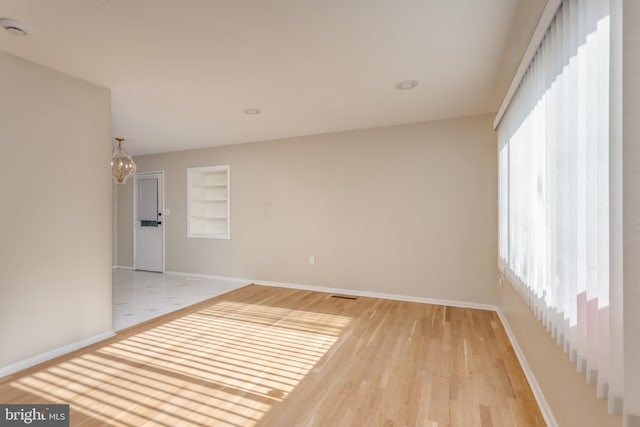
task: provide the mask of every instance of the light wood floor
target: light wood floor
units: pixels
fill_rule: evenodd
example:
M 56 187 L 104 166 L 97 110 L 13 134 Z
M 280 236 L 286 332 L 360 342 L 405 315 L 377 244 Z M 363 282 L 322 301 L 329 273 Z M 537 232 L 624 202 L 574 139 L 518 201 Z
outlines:
M 277 426 L 545 426 L 544 421 L 501 324 L 494 312 L 360 297 L 354 300 L 333 297 L 328 294 L 251 285 L 124 331 L 111 340 L 0 380 L 0 403 L 70 403 L 72 426 L 114 425 L 119 426 Z

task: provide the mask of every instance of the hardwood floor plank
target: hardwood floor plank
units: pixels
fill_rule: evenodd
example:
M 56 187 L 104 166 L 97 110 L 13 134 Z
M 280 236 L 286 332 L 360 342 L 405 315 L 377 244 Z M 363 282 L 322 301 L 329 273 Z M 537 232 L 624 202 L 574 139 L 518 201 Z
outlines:
M 488 311 L 359 297 L 354 299 L 333 298 L 331 294 L 251 285 L 120 332 L 116 337 L 0 380 L 0 402 L 5 403 L 70 403 L 72 425 L 85 427 L 108 425 L 127 427 L 196 425 L 207 426 L 491 426 L 544 426 L 544 421 L 497 315 Z

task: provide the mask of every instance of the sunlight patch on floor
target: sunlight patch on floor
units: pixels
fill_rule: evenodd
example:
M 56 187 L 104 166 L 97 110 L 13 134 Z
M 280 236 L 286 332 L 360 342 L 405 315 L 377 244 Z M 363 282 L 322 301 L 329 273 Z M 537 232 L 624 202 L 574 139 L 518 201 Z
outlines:
M 229 301 L 223 301 L 209 307 L 16 380 L 10 385 L 52 402 L 70 403 L 72 411 L 78 411 L 90 420 L 108 422 L 112 425 L 134 427 L 151 422 L 155 425 L 172 426 L 190 424 L 241 426 L 255 425 L 273 405 L 284 400 L 327 352 L 350 321 L 349 317 Z

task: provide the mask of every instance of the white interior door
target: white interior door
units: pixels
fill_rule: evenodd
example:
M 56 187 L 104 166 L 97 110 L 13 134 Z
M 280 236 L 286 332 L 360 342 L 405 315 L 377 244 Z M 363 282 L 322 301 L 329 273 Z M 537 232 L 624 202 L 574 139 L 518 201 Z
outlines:
M 163 210 L 163 173 L 141 173 L 135 175 L 134 186 L 134 246 L 135 250 L 134 257 L 134 269 L 139 270 L 164 272 L 164 255 Z

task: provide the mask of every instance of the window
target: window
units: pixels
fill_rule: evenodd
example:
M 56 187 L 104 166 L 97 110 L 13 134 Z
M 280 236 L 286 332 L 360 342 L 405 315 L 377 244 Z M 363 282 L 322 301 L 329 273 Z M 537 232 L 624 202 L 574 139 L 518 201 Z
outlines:
M 187 168 L 188 230 L 188 237 L 195 238 L 230 239 L 230 165 L 225 165 L 193 168 Z
M 611 339 L 616 322 L 612 320 L 609 301 L 610 294 L 609 187 L 609 54 L 610 45 L 609 5 L 607 0 L 581 2 L 564 0 L 498 126 L 499 198 L 499 261 L 501 270 L 564 349 L 581 372 L 586 372 L 588 383 L 597 384 L 599 397 L 609 397 L 613 410 L 618 413 L 622 405 L 622 344 Z

